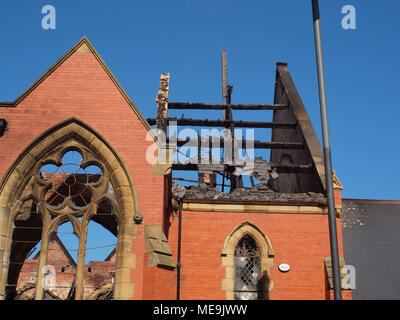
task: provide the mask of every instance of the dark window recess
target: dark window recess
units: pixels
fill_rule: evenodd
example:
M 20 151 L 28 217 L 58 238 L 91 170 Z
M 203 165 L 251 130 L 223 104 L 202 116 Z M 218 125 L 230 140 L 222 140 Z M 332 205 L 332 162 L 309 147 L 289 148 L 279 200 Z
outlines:
M 0 137 L 3 136 L 3 135 L 7 128 L 7 121 L 4 119 L 0 119 Z
M 234 296 L 235 300 L 256 300 L 260 299 L 260 290 L 259 286 L 261 269 L 261 261 L 260 250 L 255 241 L 250 236 L 246 235 L 239 242 L 235 249 L 234 259 L 235 267 L 235 292 Z

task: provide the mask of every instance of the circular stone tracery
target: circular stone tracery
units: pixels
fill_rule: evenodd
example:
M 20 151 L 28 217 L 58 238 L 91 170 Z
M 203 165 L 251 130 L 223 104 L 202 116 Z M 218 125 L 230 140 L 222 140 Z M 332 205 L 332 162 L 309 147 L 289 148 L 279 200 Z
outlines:
M 91 201 L 92 193 L 87 184 L 98 182 L 102 175 L 102 171 L 99 166 L 91 164 L 84 167 L 82 163 L 82 155 L 77 151 L 67 151 L 62 158 L 62 164 L 58 167 L 52 164 L 48 164 L 43 166 L 40 171 L 43 179 L 51 183 L 51 188 L 46 192 L 44 197 L 47 203 L 52 206 L 57 206 L 64 202 L 64 198 L 70 198 L 75 205 L 81 207 L 87 206 Z

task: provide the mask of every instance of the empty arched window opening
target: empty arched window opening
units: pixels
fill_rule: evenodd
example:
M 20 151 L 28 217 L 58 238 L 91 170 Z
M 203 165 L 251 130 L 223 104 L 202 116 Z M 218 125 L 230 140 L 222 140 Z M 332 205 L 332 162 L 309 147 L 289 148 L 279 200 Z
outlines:
M 98 203 L 96 213 L 88 223 L 85 261 L 87 272 L 85 275 L 83 284 L 84 290 L 83 295 L 83 299 L 92 300 L 97 299 L 108 300 L 113 298 L 114 278 L 116 258 L 116 251 L 118 231 L 118 225 L 117 220 L 113 213 L 114 212 L 112 200 L 107 197 Z
M 112 299 L 114 295 L 114 279 L 116 259 L 119 215 L 120 211 L 110 172 L 107 166 L 101 161 L 99 156 L 86 147 L 76 142 L 59 145 L 48 153 L 33 167 L 31 172 L 22 182 L 12 208 L 12 215 L 15 216 L 10 244 L 8 273 L 5 288 L 6 299 L 17 299 L 21 300 L 42 299 L 70 300 L 77 299 Z
M 79 239 L 74 233 L 72 222 L 67 221 L 59 226 L 56 233 L 52 234 L 48 245 L 47 256 L 47 263 L 42 272 L 44 274 L 43 285 L 43 297 L 45 298 L 47 292 L 52 292 L 56 293 L 58 298 L 62 300 L 70 300 L 74 298 L 76 283 L 77 264 L 79 247 Z M 65 271 L 60 273 L 56 272 L 61 269 Z
M 22 208 L 15 218 L 14 223 L 11 246 L 9 259 L 9 263 L 7 281 L 5 292 L 6 299 L 10 300 L 14 299 L 19 300 L 30 300 L 34 298 L 35 294 L 36 279 L 38 270 L 38 257 L 35 253 L 40 250 L 42 230 L 43 225 L 41 217 L 37 212 L 37 207 L 35 202 L 31 200 L 27 200 L 23 204 Z
M 260 295 L 261 265 L 261 255 L 260 250 L 254 239 L 247 235 L 246 235 L 237 243 L 234 254 L 235 276 L 235 300 L 256 300 L 261 298 Z

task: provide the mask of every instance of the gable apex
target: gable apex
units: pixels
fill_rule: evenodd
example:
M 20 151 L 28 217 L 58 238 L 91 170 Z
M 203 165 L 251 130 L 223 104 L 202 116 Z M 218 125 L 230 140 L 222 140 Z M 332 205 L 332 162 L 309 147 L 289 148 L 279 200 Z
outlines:
M 71 56 L 75 53 L 92 53 L 98 62 L 102 67 L 118 90 L 132 109 L 137 117 L 156 142 L 161 146 L 162 144 L 155 136 L 152 131 L 151 127 L 147 121 L 143 116 L 137 107 L 118 81 L 106 64 L 92 44 L 86 36 L 85 36 L 80 40 L 69 50 L 52 66 L 37 80 L 26 90 L 12 102 L 0 102 L 0 107 L 17 107 L 25 98 L 57 69 L 61 65 Z

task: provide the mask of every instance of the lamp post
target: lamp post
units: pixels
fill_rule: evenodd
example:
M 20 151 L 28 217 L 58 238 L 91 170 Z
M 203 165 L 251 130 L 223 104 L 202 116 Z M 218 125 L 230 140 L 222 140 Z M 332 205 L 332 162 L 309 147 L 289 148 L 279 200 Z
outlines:
M 341 300 L 342 298 L 341 292 L 340 269 L 338 249 L 338 245 L 336 223 L 336 218 L 334 198 L 332 166 L 330 142 L 327 109 L 327 104 L 323 58 L 320 23 L 319 6 L 318 0 L 311 0 L 312 2 L 314 33 L 316 54 L 317 64 L 318 78 L 319 94 L 321 117 L 323 140 L 324 162 L 325 166 L 326 188 L 328 203 L 329 234 L 330 238 L 331 259 L 333 279 L 334 289 L 334 296 L 335 300 Z

